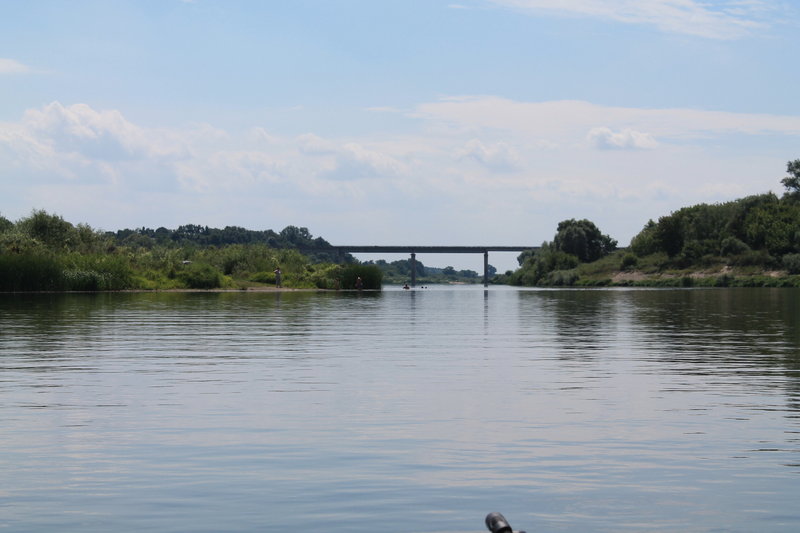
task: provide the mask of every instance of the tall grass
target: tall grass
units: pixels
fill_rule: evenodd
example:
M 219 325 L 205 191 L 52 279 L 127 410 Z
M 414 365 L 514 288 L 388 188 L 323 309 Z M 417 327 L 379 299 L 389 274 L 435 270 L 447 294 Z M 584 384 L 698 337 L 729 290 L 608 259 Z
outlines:
M 133 283 L 132 271 L 124 259 L 107 255 L 89 255 L 71 254 L 64 256 L 57 256 L 48 254 L 23 253 L 25 254 L 0 254 L 0 290 L 8 292 L 52 291 L 86 291 L 119 290 L 131 288 Z
M 62 290 L 64 285 L 62 263 L 56 258 L 48 255 L 28 254 L 0 254 L 0 290 L 8 292 L 35 291 Z

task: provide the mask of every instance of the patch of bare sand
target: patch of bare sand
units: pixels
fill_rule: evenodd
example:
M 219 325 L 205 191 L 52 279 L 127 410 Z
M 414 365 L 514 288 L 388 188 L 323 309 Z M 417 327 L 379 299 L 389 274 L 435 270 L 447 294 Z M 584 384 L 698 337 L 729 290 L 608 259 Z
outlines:
M 633 282 L 642 281 L 648 279 L 647 275 L 640 271 L 625 271 L 623 272 L 619 272 L 612 277 L 612 283 L 616 283 Z

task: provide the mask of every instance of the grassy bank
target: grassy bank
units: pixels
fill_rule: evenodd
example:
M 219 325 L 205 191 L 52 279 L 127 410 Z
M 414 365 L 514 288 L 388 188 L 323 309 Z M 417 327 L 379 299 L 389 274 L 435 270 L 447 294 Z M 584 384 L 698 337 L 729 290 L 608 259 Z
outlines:
M 594 262 L 578 264 L 575 268 L 550 271 L 537 285 L 541 286 L 600 287 L 800 287 L 800 275 L 792 273 L 787 269 L 775 264 L 750 264 L 742 258 L 716 257 L 706 256 L 701 264 L 682 267 L 664 254 L 654 254 L 640 258 L 634 256 L 627 250 L 618 250 Z M 494 283 L 520 284 L 513 274 L 495 277 Z
M 326 254 L 305 255 L 295 247 L 319 242 L 304 230 L 290 227 L 280 233 L 268 232 L 228 231 L 225 235 L 232 239 L 257 239 L 246 243 L 226 243 L 218 238 L 215 244 L 202 243 L 201 239 L 220 237 L 207 227 L 194 231 L 154 231 L 154 237 L 149 236 L 149 230 L 113 233 L 101 232 L 82 224 L 74 225 L 58 216 L 35 210 L 32 215 L 14 223 L 0 217 L 0 292 L 62 291 L 171 290 L 247 289 L 277 286 L 276 270 L 281 269 L 281 285 L 288 288 L 305 289 L 351 289 L 357 287 L 359 278 L 364 289 L 381 289 L 382 273 L 377 267 L 355 263 L 335 264 L 325 260 Z

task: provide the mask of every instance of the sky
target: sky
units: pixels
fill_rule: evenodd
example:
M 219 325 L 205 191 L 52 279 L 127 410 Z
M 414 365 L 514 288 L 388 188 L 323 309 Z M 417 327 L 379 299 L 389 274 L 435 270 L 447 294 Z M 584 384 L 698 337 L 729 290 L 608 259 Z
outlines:
M 0 214 L 14 222 L 38 209 L 102 230 L 194 224 L 277 230 L 293 224 L 338 245 L 481 245 L 535 246 L 552 239 L 560 220 L 587 218 L 625 247 L 647 222 L 689 205 L 723 202 L 770 191 L 782 194 L 787 161 L 800 158 L 800 68 L 800 1 L 794 0 L 187 0 L 0 0 Z M 482 256 L 417 256 L 424 264 L 482 270 Z M 516 254 L 492 254 L 489 261 L 501 271 L 516 267 Z

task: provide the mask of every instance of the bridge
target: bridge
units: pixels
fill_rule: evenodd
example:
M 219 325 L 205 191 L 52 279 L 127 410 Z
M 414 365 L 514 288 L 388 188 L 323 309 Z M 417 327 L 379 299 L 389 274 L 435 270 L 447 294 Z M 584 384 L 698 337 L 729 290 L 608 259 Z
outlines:
M 324 251 L 337 251 L 341 263 L 345 253 L 409 253 L 411 264 L 411 285 L 416 286 L 416 253 L 443 253 L 447 254 L 458 253 L 482 253 L 484 257 L 484 268 L 483 281 L 484 287 L 488 287 L 488 252 L 519 252 L 538 249 L 538 246 L 392 246 L 370 245 L 358 246 L 354 245 L 342 246 L 333 245 L 329 248 L 325 248 Z

